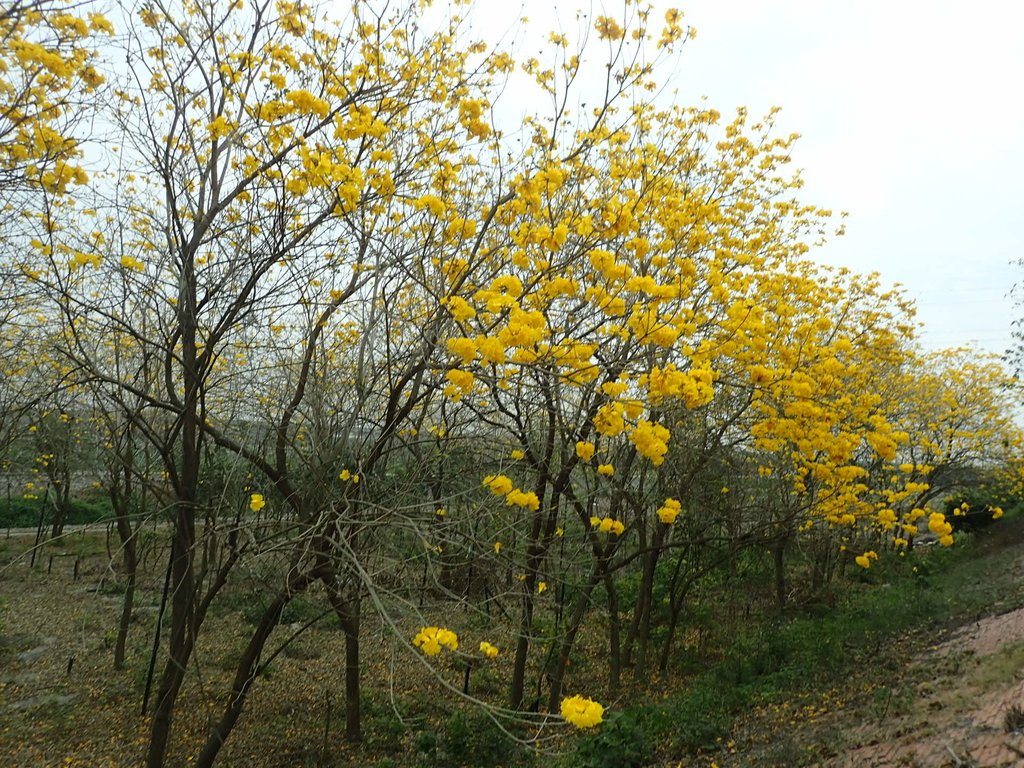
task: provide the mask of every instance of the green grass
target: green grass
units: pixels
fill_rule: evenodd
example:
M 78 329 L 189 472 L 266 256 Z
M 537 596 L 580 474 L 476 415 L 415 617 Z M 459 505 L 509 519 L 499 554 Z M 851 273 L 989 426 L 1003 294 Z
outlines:
M 714 582 L 713 591 L 700 597 L 699 627 L 707 629 L 705 644 L 680 648 L 672 662 L 673 678 L 654 681 L 647 699 L 632 691 L 617 701 L 607 700 L 609 708 L 601 727 L 578 734 L 565 730 L 557 744 L 555 762 L 561 768 L 623 768 L 695 762 L 688 755 L 704 753 L 698 764 L 706 765 L 713 756 L 723 765 L 800 765 L 813 757 L 806 733 L 776 731 L 758 719 L 769 709 L 795 711 L 839 687 L 857 696 L 855 715 L 868 724 L 904 707 L 917 688 L 906 684 L 906 658 L 939 641 L 944 630 L 980 616 L 1001 613 L 1024 604 L 1023 561 L 1016 545 L 1024 531 L 1024 519 L 1007 519 L 976 535 L 958 535 L 955 548 L 925 547 L 903 558 L 888 552 L 867 571 L 851 565 L 833 594 L 782 619 L 772 618 L 771 594 L 747 607 L 750 619 L 739 619 L 744 605 L 715 604 L 714 595 L 734 595 L 732 585 Z M 292 764 L 323 760 L 325 768 L 358 753 L 356 764 L 440 768 L 537 765 L 542 762 L 499 729 L 485 714 L 441 696 L 427 682 L 406 693 L 393 691 L 373 668 L 367 672 L 364 713 L 366 744 L 355 752 L 321 753 L 320 741 L 295 742 Z M 214 606 L 212 620 L 257 622 L 266 600 L 255 575 L 237 573 Z M 336 630 L 336 619 L 329 614 L 276 660 L 272 680 L 281 679 L 292 661 L 311 662 L 323 657 L 322 640 Z M 12 570 L 19 578 L 42 578 L 49 546 L 66 553 L 76 547 L 90 547 L 97 558 L 105 556 L 105 536 L 101 533 L 73 533 L 59 543 L 45 546 L 36 571 Z M 734 764 L 720 751 L 733 737 L 747 742 L 751 722 L 772 737 L 760 758 Z M 303 624 L 326 610 L 324 597 L 313 591 L 294 597 L 281 623 Z M 501 702 L 506 681 L 486 666 L 473 672 L 473 693 Z M 257 726 L 267 742 L 283 744 L 296 736 L 290 720 L 272 717 Z M 218 645 L 205 656 L 213 675 L 233 673 L 236 649 Z M 603 660 L 580 653 L 572 672 L 586 680 L 597 680 L 604 672 Z M 995 678 L 1018 668 L 1024 647 L 1011 647 L 985 675 Z M 110 627 L 89 616 L 79 620 L 93 637 Z M 739 577 L 746 586 L 765 579 L 755 568 Z M 6 543 L 0 530 L 0 549 L 26 546 L 25 540 L 13 537 Z M 792 578 L 799 581 L 804 564 L 793 558 Z M 513 732 L 527 740 L 533 733 L 526 729 Z M 137 673 L 133 690 L 136 694 L 142 683 Z
M 857 571 L 842 585 L 836 606 L 827 612 L 820 610 L 739 630 L 718 661 L 683 683 L 671 686 L 669 695 L 645 701 L 623 711 L 607 730 L 581 740 L 574 764 L 600 766 L 619 759 L 622 765 L 639 764 L 654 750 L 666 756 L 714 750 L 727 740 L 737 718 L 754 707 L 793 701 L 841 683 L 854 673 L 883 686 L 905 666 L 906 646 L 925 647 L 946 627 L 965 619 L 1024 606 L 1024 587 L 1012 565 L 1020 556 L 1012 544 L 1024 530 L 1024 519 L 1015 519 L 973 536 L 960 535 L 954 548 L 928 547 L 903 558 L 891 554 L 866 571 Z

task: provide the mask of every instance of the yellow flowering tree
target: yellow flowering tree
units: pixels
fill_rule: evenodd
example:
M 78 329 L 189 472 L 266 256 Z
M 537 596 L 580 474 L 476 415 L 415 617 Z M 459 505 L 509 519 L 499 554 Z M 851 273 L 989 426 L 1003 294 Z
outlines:
M 30 416 L 52 391 L 54 382 L 46 374 L 49 366 L 39 365 L 39 349 L 45 347 L 50 331 L 46 324 L 47 317 L 22 293 L 14 291 L 0 303 L 0 466 L 9 471 L 15 458 L 10 455 L 19 442 L 24 442 L 31 425 Z M 19 286 L 19 275 L 5 270 L 0 276 L 7 286 Z
M 337 23 L 317 18 L 305 5 L 267 2 L 254 5 L 150 3 L 138 9 L 123 50 L 136 74 L 117 83 L 113 119 L 123 139 L 122 173 L 97 195 L 97 205 L 81 214 L 96 221 L 95 229 L 67 226 L 75 201 L 53 207 L 17 268 L 58 307 L 66 327 L 64 351 L 115 392 L 143 398 L 149 406 L 143 431 L 163 460 L 174 495 L 171 583 L 171 631 L 153 719 L 148 765 L 162 765 L 170 736 L 174 709 L 205 613 L 238 557 L 230 553 L 213 575 L 196 570 L 197 514 L 203 455 L 217 445 L 248 461 L 309 529 L 295 549 L 301 565 L 282 582 L 239 660 L 230 701 L 199 754 L 199 764 L 211 764 L 239 715 L 247 692 L 261 670 L 260 655 L 287 601 L 315 581 L 323 582 L 341 619 L 349 647 L 346 720 L 350 737 L 359 736 L 358 573 L 340 570 L 330 548 L 343 538 L 338 529 L 362 487 L 355 479 L 371 474 L 414 406 L 433 388 L 421 385 L 448 316 L 435 297 L 442 271 L 427 259 L 410 274 L 411 257 L 422 250 L 471 248 L 469 229 L 439 224 L 431 190 L 445 194 L 474 154 L 462 137 L 484 143 L 488 133 L 479 110 L 467 105 L 461 121 L 449 121 L 450 112 L 505 67 L 497 60 L 476 71 L 465 63 L 473 53 L 452 48 L 458 26 L 422 38 L 415 29 L 415 8 L 379 13 L 367 5 Z M 156 360 L 163 371 L 162 391 L 147 390 L 100 352 L 98 334 L 128 337 L 144 360 Z M 360 371 L 343 416 L 328 426 L 320 418 L 326 382 L 351 363 Z M 339 489 L 340 445 L 351 440 L 353 427 L 367 438 L 344 487 Z M 387 315 L 405 301 L 406 332 Z M 246 428 L 255 422 L 264 425 L 256 442 Z M 318 460 L 313 472 L 304 471 L 308 457 Z M 383 337 L 390 350 L 366 342 Z
M 85 184 L 77 143 L 53 137 L 45 161 L 23 160 L 45 206 L 16 232 L 20 247 L 4 256 L 13 278 L 45 330 L 66 367 L 109 412 L 110 459 L 145 443 L 163 466 L 126 466 L 113 488 L 164 487 L 169 495 L 171 626 L 155 696 L 146 765 L 167 763 L 180 698 L 210 608 L 241 568 L 258 563 L 267 574 L 263 610 L 233 661 L 235 671 L 200 743 L 187 745 L 200 767 L 214 764 L 274 651 L 280 617 L 294 598 L 318 584 L 343 633 L 346 736 L 359 739 L 364 611 L 378 611 L 389 625 L 418 597 L 468 598 L 479 583 L 508 619 L 508 717 L 520 717 L 547 683 L 547 710 L 584 729 L 601 723 L 604 706 L 581 695 L 565 697 L 570 656 L 590 616 L 605 610 L 611 689 L 627 664 L 644 683 L 662 615 L 656 584 L 668 582 L 669 633 L 660 650 L 664 669 L 686 599 L 701 578 L 746 546 L 772 551 L 780 609 L 787 593 L 784 555 L 796 540 L 829 547 L 910 524 L 910 504 L 950 461 L 972 462 L 982 444 L 1010 431 L 973 425 L 971 448 L 957 426 L 973 409 L 998 410 L 998 401 L 968 400 L 971 364 L 941 399 L 943 413 L 925 407 L 936 391 L 903 374 L 913 369 L 911 309 L 902 295 L 881 289 L 878 279 L 814 267 L 805 254 L 829 229 L 830 212 L 793 200 L 800 179 L 786 169 L 796 137 L 776 135 L 772 120 L 653 103 L 655 65 L 687 37 L 676 12 L 660 20 L 630 2 L 586 32 L 606 56 L 597 64 L 563 34 L 552 35 L 545 58 L 524 61 L 466 40 L 467 23 L 455 9 L 442 22 L 418 5 L 359 4 L 325 13 L 285 0 L 234 3 L 153 1 L 127 11 L 130 24 L 108 61 L 128 60 L 132 72 L 111 75 L 112 101 L 104 115 L 120 147 L 103 158 L 111 172 L 70 196 L 69 184 Z M 424 616 L 403 641 L 424 663 L 457 661 L 471 664 L 500 652 L 440 617 Z M 498 94 L 521 78 L 553 108 L 503 132 Z M 13 47 L 18 66 L 51 68 L 61 90 L 91 79 L 89 55 L 69 53 L 71 70 L 32 47 Z M 53 21 L 74 42 L 108 28 L 85 7 L 85 22 Z M 637 594 L 627 613 L 618 602 L 627 581 Z M 537 643 L 541 617 L 552 619 L 552 635 Z M 947 520 L 928 520 L 942 538 Z
M 831 274 L 806 263 L 803 268 L 761 285 L 763 305 L 752 311 L 772 328 L 766 353 L 744 359 L 742 372 L 751 393 L 751 418 L 746 421 L 757 455 L 760 484 L 775 496 L 766 500 L 768 535 L 774 563 L 776 601 L 780 610 L 784 607 L 788 590 L 785 577 L 785 550 L 800 534 L 813 547 L 819 541 L 826 559 L 839 549 L 834 531 L 861 525 L 874 499 L 868 498 L 871 463 L 892 461 L 907 437 L 891 420 L 880 384 L 909 356 L 913 337 L 912 308 L 902 294 L 882 289 L 876 276 L 855 276 L 841 270 Z
M 1005 488 L 1016 488 L 1020 481 L 1020 452 L 1024 435 L 1013 417 L 1017 384 L 1000 359 L 962 348 L 917 354 L 895 373 L 891 386 L 893 420 L 910 438 L 881 474 L 877 489 L 876 518 L 896 547 L 911 547 L 918 530 L 927 523 L 947 545 L 953 541 L 937 518 L 936 500 L 962 492 L 984 480 Z
M 502 305 L 520 290 L 505 268 L 508 249 L 540 215 L 530 185 L 560 185 L 555 159 L 597 158 L 593 145 L 616 146 L 605 123 L 614 110 L 600 108 L 557 142 L 544 139 L 560 120 L 530 122 L 536 147 L 508 172 L 504 140 L 489 123 L 489 100 L 514 66 L 508 55 L 460 44 L 457 18 L 436 33 L 419 32 L 415 7 L 385 10 L 359 5 L 339 22 L 320 18 L 299 3 L 263 2 L 253 6 L 154 2 L 136 9 L 123 45 L 134 74 L 113 84 L 116 101 L 110 117 L 123 139 L 119 172 L 81 215 L 98 226 L 68 226 L 76 201 L 50 207 L 18 269 L 59 310 L 65 327 L 64 352 L 112 391 L 143 398 L 150 407 L 142 430 L 162 458 L 173 493 L 170 638 L 155 701 L 147 765 L 164 763 L 175 707 L 206 611 L 227 579 L 239 553 L 225 554 L 216 572 L 204 573 L 194 557 L 205 531 L 197 525 L 203 457 L 217 446 L 251 463 L 301 524 L 294 561 L 239 657 L 230 696 L 198 756 L 199 765 L 211 765 L 240 714 L 248 691 L 262 670 L 261 653 L 287 602 L 315 581 L 323 584 L 346 635 L 346 727 L 350 737 L 359 737 L 359 608 L 367 577 L 349 558 L 376 507 L 373 482 L 415 419 L 428 418 L 436 391 L 454 402 L 472 395 L 476 376 L 448 360 L 447 342 L 476 293 L 493 289 L 496 326 L 481 333 L 483 355 L 503 354 L 492 340 L 528 350 L 541 315 L 527 306 Z M 147 390 L 99 351 L 99 334 L 123 335 L 164 372 L 160 390 Z M 649 67 L 621 46 L 613 46 L 607 104 L 649 83 Z M 566 224 L 557 222 L 529 247 L 555 252 L 567 238 Z M 506 496 L 512 506 L 533 512 L 541 506 L 537 491 L 516 486 Z M 576 78 L 580 60 L 566 56 L 558 78 L 567 86 Z M 587 369 L 590 346 L 569 349 L 567 364 Z M 525 67 L 544 91 L 556 85 L 530 61 Z M 669 46 L 681 31 L 669 24 L 658 45 Z M 612 200 L 604 229 L 629 200 Z M 607 27 L 601 34 L 617 44 L 622 29 Z M 465 361 L 470 351 L 464 342 L 451 349 Z M 334 387 L 340 373 L 349 386 Z
M 696 110 L 659 112 L 636 107 L 636 123 L 614 132 L 588 131 L 589 148 L 566 161 L 555 155 L 546 167 L 516 182 L 520 192 L 503 213 L 510 241 L 493 245 L 507 254 L 505 271 L 446 302 L 461 333 L 447 343 L 455 370 L 447 374 L 446 396 L 476 410 L 478 420 L 504 432 L 525 458 L 516 479 L 503 475 L 483 477 L 483 484 L 507 505 L 523 508 L 521 618 L 510 700 L 521 705 L 537 589 L 562 523 L 575 517 L 591 537 L 597 564 L 612 555 L 601 525 L 591 526 L 597 504 L 606 505 L 596 517 L 614 521 L 617 535 L 626 529 L 619 517 L 645 520 L 649 491 L 674 439 L 672 424 L 663 417 L 674 408 L 697 409 L 714 399 L 719 364 L 766 343 L 747 326 L 753 297 L 762 289 L 758 274 L 783 275 L 807 247 L 800 234 L 817 232 L 826 213 L 813 208 L 772 203 L 795 182 L 762 170 L 780 171 L 793 139 L 770 139 L 770 122 L 749 127 L 744 112 L 719 130 L 717 113 Z M 651 528 L 652 541 L 639 526 L 637 545 L 645 552 L 660 549 L 666 526 Z M 563 670 L 583 609 L 573 611 L 560 661 Z M 607 563 L 586 576 L 578 605 L 607 573 Z M 554 676 L 551 707 L 559 701 L 560 672 Z M 546 217 L 541 228 L 522 220 L 540 212 Z M 725 138 L 710 149 L 707 137 L 718 130 Z
M 97 55 L 91 47 L 114 33 L 114 27 L 98 7 L 55 0 L 21 0 L 5 4 L 0 11 L 0 34 L 5 42 L 0 55 L 0 184 L 6 197 L 26 187 L 41 187 L 50 193 L 63 194 L 72 186 L 84 184 L 88 179 L 82 167 L 82 137 L 75 135 L 88 113 L 88 108 L 104 80 Z

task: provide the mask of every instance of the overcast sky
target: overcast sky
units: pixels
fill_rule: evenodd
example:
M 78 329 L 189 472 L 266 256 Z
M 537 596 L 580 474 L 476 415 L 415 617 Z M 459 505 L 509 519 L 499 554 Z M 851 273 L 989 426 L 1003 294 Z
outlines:
M 822 0 L 656 0 L 658 10 L 677 5 L 699 34 L 685 47 L 674 72 L 663 71 L 659 80 L 678 92 L 678 102 L 695 105 L 703 97 L 727 118 L 736 106 L 746 105 L 754 118 L 776 105 L 784 109 L 777 121 L 781 134 L 802 134 L 793 158 L 807 180 L 800 199 L 849 214 L 845 235 L 812 254 L 815 259 L 863 272 L 879 272 L 886 284 L 901 283 L 918 304 L 922 343 L 930 349 L 969 344 L 1001 354 L 1010 344 L 1010 323 L 1018 313 L 1008 295 L 1013 284 L 1024 277 L 1024 269 L 1012 263 L 1024 256 L 1024 6 L 1002 0 L 858 0 L 854 3 Z M 575 9 L 582 7 L 591 15 L 622 12 L 616 0 L 588 4 L 579 0 L 524 0 L 520 3 L 487 0 L 477 5 L 473 23 L 483 29 L 514 29 L 517 16 L 529 16 L 533 33 L 576 29 Z
M 683 54 L 675 81 L 684 102 L 703 96 L 724 112 L 730 105 L 745 104 L 757 115 L 773 105 L 781 106 L 780 128 L 803 134 L 794 156 L 806 175 L 806 200 L 850 213 L 846 235 L 821 249 L 815 258 L 863 271 L 878 271 L 888 283 L 901 283 L 918 302 L 923 344 L 932 349 L 969 343 L 1000 353 L 1010 344 L 1010 323 L 1017 313 L 1007 293 L 1024 275 L 1024 269 L 1011 263 L 1024 257 L 1024 65 L 1023 6 L 998 0 L 859 0 L 853 3 L 804 0 L 694 0 L 681 6 L 699 34 Z

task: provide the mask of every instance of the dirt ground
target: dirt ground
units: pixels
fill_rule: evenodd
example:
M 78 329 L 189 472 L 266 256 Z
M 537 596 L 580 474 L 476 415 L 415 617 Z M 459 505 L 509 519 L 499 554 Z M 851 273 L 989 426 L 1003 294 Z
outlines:
M 937 632 L 926 647 L 920 643 L 886 687 L 862 690 L 854 675 L 845 689 L 823 693 L 815 704 L 802 703 L 759 724 L 760 746 L 737 737 L 737 748 L 680 763 L 684 767 L 717 765 L 722 768 L 815 765 L 825 768 L 997 768 L 1024 765 L 1024 609 L 1016 599 L 995 601 L 991 614 Z M 115 624 L 121 596 L 96 590 L 102 575 L 94 562 L 75 578 L 75 558 L 59 556 L 30 570 L 23 561 L 0 568 L 0 766 L 125 766 L 124 755 L 141 755 L 146 736 L 146 721 L 137 714 L 156 607 L 143 602 L 131 638 L 129 671 L 110 673 L 110 628 Z M 325 714 L 330 718 L 331 700 L 324 696 L 337 686 L 337 659 L 343 649 L 327 632 L 305 647 L 313 653 L 280 657 L 277 674 L 258 689 L 250 703 L 250 716 L 225 754 L 224 766 L 315 766 Z M 215 688 L 230 671 L 214 653 L 203 656 L 202 685 Z M 274 756 L 249 749 L 266 740 L 295 746 L 291 752 Z M 299 705 L 290 679 L 294 667 L 312 682 Z M 1012 583 L 1024 585 L 1024 547 L 1007 574 Z M 201 731 L 208 713 L 197 703 L 188 730 Z M 240 623 L 236 617 L 224 616 L 224 635 Z M 280 731 L 252 730 L 267 722 L 280 724 Z M 190 754 L 177 755 L 187 766 Z
M 945 679 L 919 683 L 917 700 L 905 712 L 897 713 L 884 728 L 860 728 L 865 742 L 851 751 L 838 764 L 848 768 L 943 768 L 947 766 L 987 768 L 1024 765 L 1024 648 L 1024 609 L 1017 609 L 1004 614 L 982 618 L 958 629 L 920 662 L 962 674 L 956 676 L 960 682 Z

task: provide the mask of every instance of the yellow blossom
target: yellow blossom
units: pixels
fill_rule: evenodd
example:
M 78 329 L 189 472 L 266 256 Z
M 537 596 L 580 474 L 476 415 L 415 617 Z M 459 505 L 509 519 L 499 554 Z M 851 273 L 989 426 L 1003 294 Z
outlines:
M 928 527 L 931 532 L 940 538 L 940 542 L 947 537 L 949 538 L 949 544 L 942 543 L 946 546 L 952 543 L 952 525 L 946 521 L 944 513 L 933 512 L 929 517 Z
M 448 629 L 434 626 L 430 627 L 423 627 L 413 640 L 414 646 L 421 648 L 424 654 L 431 656 L 438 655 L 444 646 L 453 651 L 457 650 L 458 643 L 456 634 Z
M 488 475 L 483 479 L 482 484 L 490 490 L 494 495 L 505 496 L 513 490 L 514 485 L 511 479 L 504 475 Z
M 476 311 L 463 298 L 456 296 L 450 296 L 443 303 L 448 311 L 457 321 L 463 322 L 476 316 Z
M 487 641 L 480 642 L 479 648 L 480 652 L 487 658 L 495 658 L 500 652 L 498 648 Z
M 624 530 L 624 525 L 622 522 L 609 517 L 599 518 L 595 516 L 590 518 L 590 523 L 592 527 L 597 529 L 600 533 L 610 533 L 616 535 L 621 535 Z
M 667 443 L 670 437 L 669 430 L 662 425 L 645 420 L 640 420 L 635 428 L 630 434 L 629 438 L 639 453 L 647 458 L 656 466 L 660 466 L 663 462 L 668 449 Z
M 562 717 L 568 722 L 578 728 L 583 729 L 594 727 L 602 721 L 604 706 L 590 699 L 576 695 L 562 700 L 560 709 Z
M 519 489 L 512 489 L 506 496 L 506 504 L 510 506 L 520 506 L 525 507 L 536 512 L 539 508 L 539 500 L 537 496 L 534 492 L 524 492 Z
M 681 511 L 681 505 L 679 501 L 670 497 L 665 499 L 663 504 L 656 512 L 661 522 L 665 524 L 673 524 Z
M 463 364 L 467 364 L 473 361 L 477 353 L 477 345 L 472 339 L 463 337 L 449 339 L 447 342 L 447 350 L 454 355 L 458 356 Z
M 575 446 L 576 455 L 581 459 L 588 462 L 593 456 L 595 451 L 595 447 L 593 443 L 585 441 L 578 441 Z
M 478 336 L 475 340 L 479 354 L 483 362 L 496 365 L 504 363 L 506 359 L 506 348 L 501 339 L 491 336 Z
M 449 370 L 445 376 L 450 383 L 444 388 L 444 395 L 457 402 L 466 394 L 472 390 L 475 380 L 474 374 L 468 371 L 456 370 Z
M 863 568 L 868 568 L 873 560 L 878 559 L 878 554 L 874 550 L 864 551 L 863 554 L 855 558 L 855 562 Z

